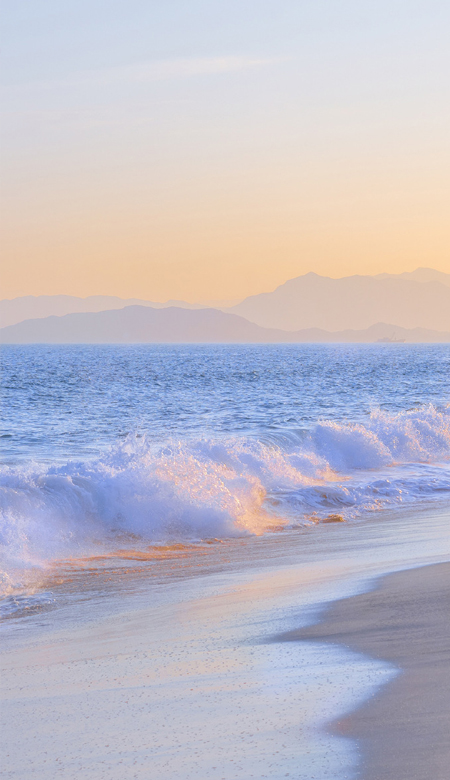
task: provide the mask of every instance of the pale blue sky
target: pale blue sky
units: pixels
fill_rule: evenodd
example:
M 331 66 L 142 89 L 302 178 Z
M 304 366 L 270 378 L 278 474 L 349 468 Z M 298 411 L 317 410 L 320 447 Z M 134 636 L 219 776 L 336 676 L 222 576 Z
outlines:
M 450 161 L 449 156 L 450 6 L 449 2 L 296 0 L 220 2 L 176 1 L 153 2 L 2 0 L 4 222 L 8 269 L 4 297 L 32 293 L 107 293 L 195 299 L 236 298 L 269 288 L 309 269 L 332 275 L 411 269 L 423 264 L 450 271 L 448 215 Z

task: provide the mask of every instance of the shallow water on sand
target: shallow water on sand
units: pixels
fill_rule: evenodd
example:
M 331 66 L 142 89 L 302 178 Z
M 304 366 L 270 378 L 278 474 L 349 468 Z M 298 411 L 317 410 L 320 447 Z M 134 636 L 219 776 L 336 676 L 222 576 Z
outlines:
M 283 778 L 354 778 L 358 768 L 358 745 L 326 732 L 326 724 L 352 709 L 398 673 L 396 669 L 345 650 L 313 643 L 282 643 L 278 636 L 317 620 L 326 602 L 370 588 L 379 574 L 449 558 L 448 512 L 418 514 L 401 511 L 367 520 L 362 535 L 360 525 L 331 524 L 277 536 L 248 537 L 191 551 L 183 558 L 184 566 L 167 566 L 168 560 L 148 561 L 125 576 L 114 570 L 76 573 L 76 584 L 63 580 L 54 585 L 55 602 L 51 608 L 4 622 L 3 648 L 4 738 L 8 748 L 7 776 L 51 778 L 56 771 L 65 780 L 79 776 L 97 778 L 147 777 L 176 778 Z M 18 726 L 37 737 L 15 748 Z

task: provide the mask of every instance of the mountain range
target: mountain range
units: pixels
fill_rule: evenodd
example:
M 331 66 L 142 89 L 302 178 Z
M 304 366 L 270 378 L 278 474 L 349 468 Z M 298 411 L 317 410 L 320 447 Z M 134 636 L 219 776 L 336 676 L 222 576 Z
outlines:
M 239 316 L 214 309 L 191 310 L 174 307 L 158 309 L 137 305 L 109 311 L 67 314 L 61 317 L 52 316 L 40 319 L 30 320 L 4 328 L 0 331 L 3 343 L 15 344 L 34 343 L 202 343 L 244 343 L 373 342 L 380 340 L 391 341 L 427 342 L 450 342 L 450 334 L 421 329 L 408 330 L 381 323 L 362 331 L 349 330 L 331 333 L 317 328 L 307 329 L 295 332 L 263 328 Z
M 62 316 L 66 314 L 80 312 L 95 312 L 116 309 L 121 309 L 127 306 L 134 305 L 149 306 L 153 308 L 163 308 L 171 306 L 192 309 L 204 308 L 203 304 L 195 304 L 173 300 L 162 303 L 138 299 L 124 299 L 114 296 L 90 296 L 86 298 L 64 295 L 56 295 L 52 296 L 26 296 L 13 299 L 5 299 L 0 301 L 0 328 L 15 324 L 28 319 L 39 319 L 51 316 Z
M 378 322 L 384 322 L 407 329 L 419 327 L 441 331 L 450 331 L 450 275 L 443 275 L 446 281 L 424 280 L 408 277 L 389 276 L 382 278 L 366 276 L 354 276 L 335 279 L 319 276 L 313 272 L 288 281 L 271 292 L 248 297 L 228 311 L 239 315 L 263 327 L 293 331 L 301 329 L 315 327 L 331 331 L 350 329 L 365 329 Z
M 112 296 L 92 296 L 85 298 L 70 296 L 32 296 L 0 301 L 0 339 L 5 343 L 119 343 L 142 342 L 244 342 L 375 341 L 383 338 L 410 341 L 447 341 L 450 330 L 450 274 L 420 267 L 415 271 L 398 275 L 356 276 L 333 279 L 310 273 L 288 281 L 271 292 L 251 296 L 231 308 L 208 307 L 204 304 L 180 301 L 154 302 L 138 299 L 123 299 Z

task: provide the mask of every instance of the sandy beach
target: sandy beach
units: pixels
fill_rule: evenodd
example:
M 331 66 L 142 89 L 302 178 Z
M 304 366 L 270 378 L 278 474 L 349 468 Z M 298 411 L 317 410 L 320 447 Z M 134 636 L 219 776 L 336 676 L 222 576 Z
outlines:
M 81 777 L 96 780 L 179 780 L 216 780 L 341 778 L 444 779 L 446 762 L 445 676 L 448 672 L 448 628 L 443 619 L 448 613 L 448 565 L 417 568 L 379 579 L 390 572 L 448 560 L 448 512 L 413 517 L 403 513 L 359 525 L 331 524 L 303 533 L 243 540 L 201 548 L 177 561 L 140 561 L 133 575 L 129 559 L 116 569 L 73 570 L 54 587 L 55 603 L 3 623 L 1 732 L 3 776 L 9 780 L 74 780 Z M 299 632 L 295 627 L 310 625 L 325 614 L 324 622 Z M 356 596 L 378 582 L 379 589 Z
M 373 591 L 333 603 L 320 624 L 285 635 L 286 640 L 307 640 L 342 645 L 374 658 L 394 664 L 400 672 L 394 679 L 354 713 L 333 725 L 336 732 L 358 740 L 363 753 L 359 777 L 370 780 L 447 780 L 450 764 L 450 562 L 393 574 L 381 579 Z

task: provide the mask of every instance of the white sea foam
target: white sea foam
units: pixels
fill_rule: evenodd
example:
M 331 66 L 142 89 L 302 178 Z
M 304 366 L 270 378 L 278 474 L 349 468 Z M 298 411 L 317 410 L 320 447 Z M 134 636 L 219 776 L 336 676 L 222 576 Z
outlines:
M 348 520 L 394 504 L 436 499 L 450 491 L 450 408 L 440 411 L 431 406 L 397 414 L 374 412 L 364 424 L 322 422 L 316 425 L 300 443 L 281 446 L 265 444 L 248 437 L 220 440 L 188 440 L 157 445 L 144 438 L 130 437 L 97 461 L 50 467 L 3 468 L 0 475 L 1 531 L 6 586 L 19 572 L 69 556 L 74 557 L 90 554 L 94 548 L 112 549 L 130 535 L 141 544 L 265 533 L 275 526 L 302 524 L 337 512 Z

